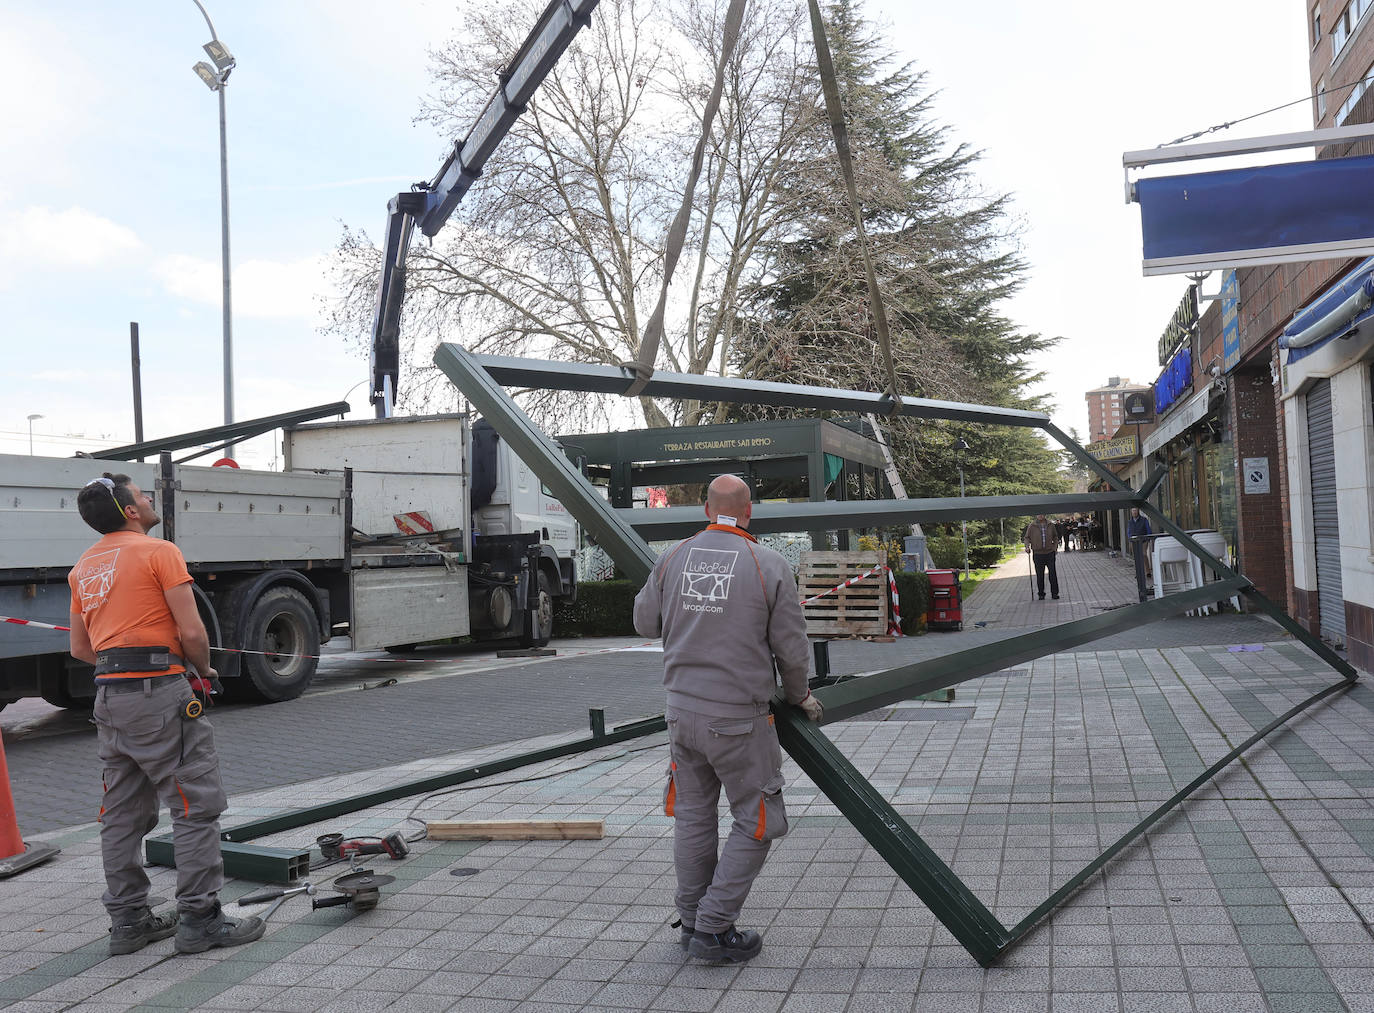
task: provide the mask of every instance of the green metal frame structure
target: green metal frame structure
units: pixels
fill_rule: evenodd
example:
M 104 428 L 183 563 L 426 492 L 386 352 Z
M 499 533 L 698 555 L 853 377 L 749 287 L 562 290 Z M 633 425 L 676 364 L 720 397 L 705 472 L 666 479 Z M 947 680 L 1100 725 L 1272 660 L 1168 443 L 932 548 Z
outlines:
M 1342 677 L 1247 739 L 1115 842 L 1013 927 L 1003 926 L 907 822 L 848 761 L 820 729 L 777 697 L 772 704 L 781 745 L 979 963 L 989 967 L 1122 849 L 1253 745 L 1308 707 L 1355 683 L 1356 670 L 1210 553 L 1050 422 L 1043 413 L 920 399 L 897 401 L 875 393 L 656 372 L 643 388 L 643 395 L 836 410 L 1040 428 L 1107 484 L 1114 492 L 1054 497 L 1010 497 L 866 503 L 760 505 L 750 526 L 759 531 L 816 527 L 828 518 L 853 526 L 856 511 L 869 510 L 888 521 L 941 520 L 1133 504 L 1198 557 L 1219 579 L 1202 587 L 936 659 L 818 688 L 828 723 L 967 680 L 1240 593 L 1321 658 Z M 617 511 L 601 498 L 561 451 L 515 404 L 501 385 L 622 395 L 637 378 L 629 369 L 471 354 L 460 346 L 444 342 L 434 354 L 438 366 L 632 580 L 646 580 L 655 561 L 644 539 L 693 531 L 701 525 L 700 514 L 692 510 Z

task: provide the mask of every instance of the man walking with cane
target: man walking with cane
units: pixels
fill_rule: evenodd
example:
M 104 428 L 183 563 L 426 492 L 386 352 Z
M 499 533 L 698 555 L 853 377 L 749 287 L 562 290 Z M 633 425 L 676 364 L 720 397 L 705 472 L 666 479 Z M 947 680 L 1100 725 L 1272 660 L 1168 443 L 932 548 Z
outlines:
M 1051 596 L 1056 600 L 1060 598 L 1056 564 L 1056 552 L 1058 537 L 1055 525 L 1047 521 L 1046 515 L 1040 513 L 1027 528 L 1024 535 L 1025 549 L 1026 553 L 1031 556 L 1035 571 L 1039 600 L 1045 600 L 1045 571 L 1048 570 Z

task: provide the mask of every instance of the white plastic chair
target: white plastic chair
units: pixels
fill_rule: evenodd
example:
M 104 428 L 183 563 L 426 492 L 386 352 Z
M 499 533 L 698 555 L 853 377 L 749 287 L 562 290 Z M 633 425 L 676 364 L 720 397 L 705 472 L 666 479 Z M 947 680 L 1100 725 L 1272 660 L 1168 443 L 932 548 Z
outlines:
M 1229 564 L 1225 539 L 1219 532 L 1213 529 L 1206 529 L 1199 531 L 1188 532 L 1200 546 L 1222 562 Z M 1190 553 L 1189 557 L 1193 572 L 1193 586 L 1200 587 L 1219 579 L 1216 574 L 1197 557 Z M 1217 603 L 1209 603 L 1200 607 L 1200 611 L 1209 613 L 1217 609 Z M 1232 596 L 1230 600 L 1236 611 L 1240 612 L 1239 596 Z
M 1155 598 L 1160 598 L 1166 595 L 1198 586 L 1193 579 L 1193 570 L 1190 562 L 1191 554 L 1175 538 L 1166 535 L 1156 539 L 1154 543 Z

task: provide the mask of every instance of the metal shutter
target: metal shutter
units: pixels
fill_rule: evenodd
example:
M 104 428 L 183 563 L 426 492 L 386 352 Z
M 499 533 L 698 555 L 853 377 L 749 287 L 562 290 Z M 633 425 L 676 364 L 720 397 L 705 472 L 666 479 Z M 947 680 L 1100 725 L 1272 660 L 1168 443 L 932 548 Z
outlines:
M 1323 378 L 1310 389 L 1306 397 L 1309 466 L 1310 472 L 1321 638 L 1335 644 L 1343 644 L 1346 636 L 1340 548 L 1330 382 Z

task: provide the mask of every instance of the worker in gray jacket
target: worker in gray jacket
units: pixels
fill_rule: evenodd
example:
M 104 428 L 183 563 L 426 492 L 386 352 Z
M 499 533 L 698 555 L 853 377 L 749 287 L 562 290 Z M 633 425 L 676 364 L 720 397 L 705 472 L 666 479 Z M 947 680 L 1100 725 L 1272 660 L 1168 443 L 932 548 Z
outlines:
M 788 831 L 782 792 L 781 751 L 768 704 L 776 689 L 775 662 L 787 701 L 802 708 L 810 720 L 820 721 L 823 709 L 808 687 L 810 649 L 795 580 L 788 562 L 778 553 L 758 544 L 747 530 L 752 508 L 748 486 L 736 476 L 724 475 L 710 483 L 706 505 L 709 526 L 661 556 L 633 607 L 635 629 L 644 636 L 663 638 L 670 758 L 664 811 L 675 818 L 674 851 L 682 946 L 702 960 L 744 962 L 759 954 L 763 943 L 758 932 L 737 930 L 735 923 L 772 843 Z M 735 821 L 718 855 L 718 800 L 723 786 Z

